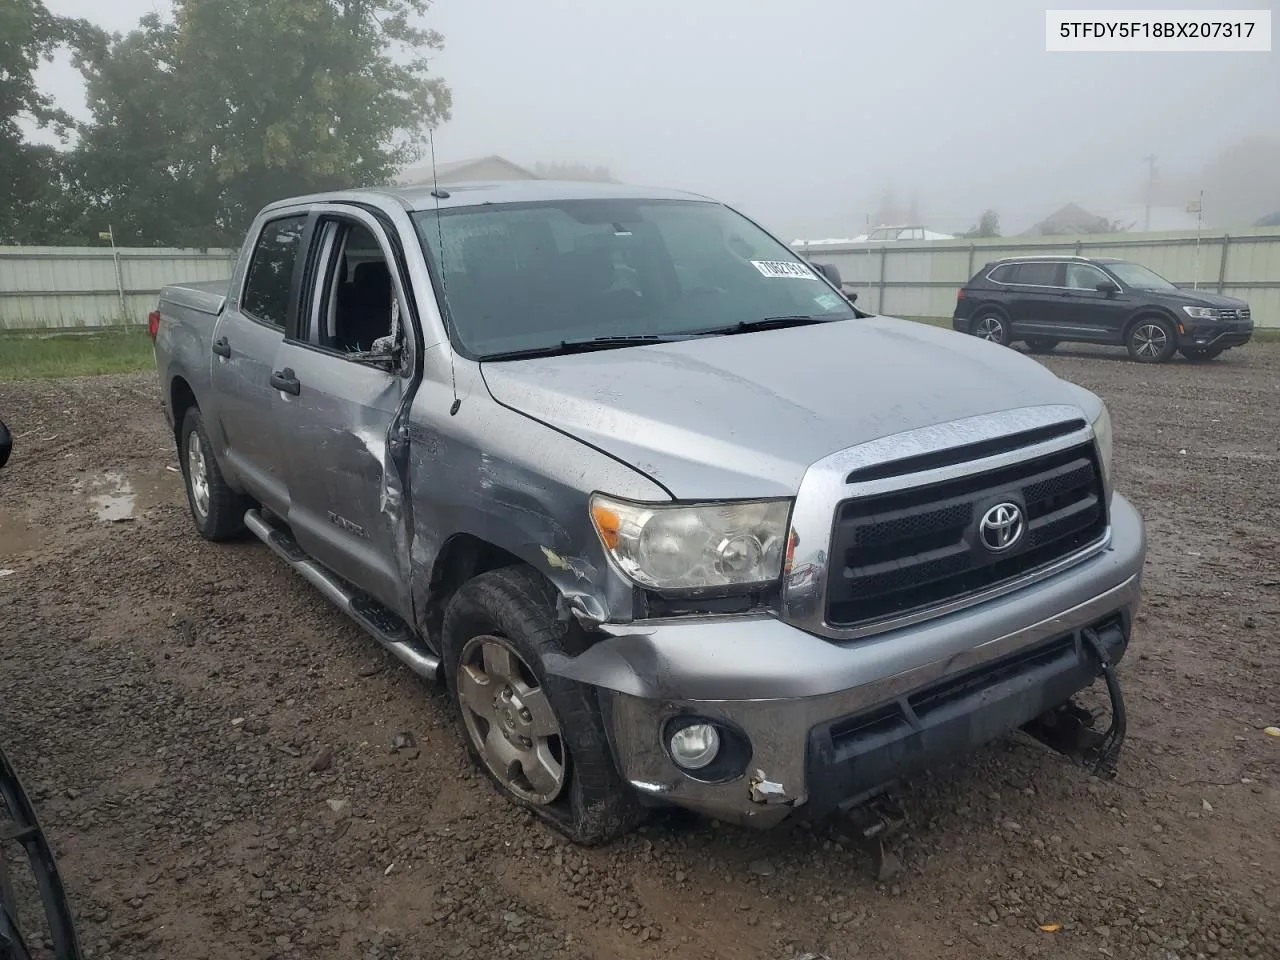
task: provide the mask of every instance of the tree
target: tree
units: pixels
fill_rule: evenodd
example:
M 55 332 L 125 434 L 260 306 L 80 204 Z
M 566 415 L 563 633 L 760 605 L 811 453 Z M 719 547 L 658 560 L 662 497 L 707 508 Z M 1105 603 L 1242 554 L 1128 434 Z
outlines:
M 52 147 L 28 143 L 22 129 L 23 121 L 38 130 L 50 129 L 64 141 L 74 120 L 36 87 L 34 75 L 41 62 L 51 60 L 57 48 L 77 43 L 89 28 L 82 21 L 52 15 L 41 0 L 5 0 L 0 5 L 0 183 L 7 191 L 0 196 L 0 242 L 45 242 L 53 238 L 55 218 L 49 217 L 50 206 L 61 195 L 53 188 L 64 173 L 58 153 Z
M 593 167 L 579 162 L 537 162 L 533 171 L 539 178 L 557 180 L 592 181 L 614 183 L 618 182 L 607 167 L 598 165 Z
M 999 215 L 995 210 L 987 209 L 982 214 L 977 225 L 959 236 L 966 238 L 992 238 L 1001 237 Z
M 410 19 L 426 14 L 430 0 L 175 0 L 172 21 L 150 13 L 126 36 L 115 35 L 83 50 L 76 61 L 86 79 L 92 121 L 81 130 L 77 182 L 97 216 L 109 219 L 122 242 L 189 246 L 237 244 L 255 212 L 272 200 L 313 191 L 387 183 L 401 166 L 420 155 L 427 130 L 450 117 L 451 93 L 445 82 L 430 75 L 428 54 L 444 45 L 440 34 L 413 26 Z

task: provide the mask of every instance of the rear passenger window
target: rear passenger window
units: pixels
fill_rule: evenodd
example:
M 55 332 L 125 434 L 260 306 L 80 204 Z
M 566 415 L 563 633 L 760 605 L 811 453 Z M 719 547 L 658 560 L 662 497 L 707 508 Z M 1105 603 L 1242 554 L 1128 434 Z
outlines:
M 283 329 L 288 315 L 290 287 L 307 217 L 303 214 L 271 221 L 266 224 L 255 246 L 248 270 L 241 306 L 244 312 L 265 323 Z
M 1016 264 L 1013 282 L 1022 285 L 1047 286 L 1061 286 L 1060 274 L 1062 265 L 1057 263 L 1048 263 L 1037 262 Z
M 997 267 L 996 269 L 990 272 L 989 277 L 992 281 L 999 283 L 1013 283 L 1013 275 L 1014 265 L 1006 264 Z

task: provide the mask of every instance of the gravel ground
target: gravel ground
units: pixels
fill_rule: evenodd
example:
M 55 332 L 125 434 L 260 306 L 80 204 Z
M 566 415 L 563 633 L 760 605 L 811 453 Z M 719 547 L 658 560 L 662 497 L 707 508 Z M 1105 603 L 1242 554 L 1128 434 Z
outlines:
M 0 567 L 15 571 L 0 578 L 0 738 L 31 790 L 60 859 L 89 957 L 278 958 L 791 958 L 811 951 L 833 958 L 1280 957 L 1280 742 L 1262 731 L 1280 720 L 1280 502 L 1280 345 L 1255 344 L 1206 366 L 1137 367 L 1113 353 L 1072 352 L 1045 362 L 1108 400 L 1116 423 L 1117 484 L 1147 516 L 1151 541 L 1144 609 L 1122 671 L 1131 729 L 1118 780 L 1108 784 L 1015 737 L 905 784 L 897 793 L 911 821 L 893 848 L 904 868 L 882 884 L 840 820 L 758 834 L 690 818 L 662 819 L 607 849 L 579 850 L 507 804 L 468 765 L 446 703 L 394 662 L 260 545 L 209 546 L 192 532 L 151 375 L 0 384 L 0 414 L 19 437 L 12 462 L 0 475 Z M 411 733 L 416 746 L 393 751 L 397 734 Z

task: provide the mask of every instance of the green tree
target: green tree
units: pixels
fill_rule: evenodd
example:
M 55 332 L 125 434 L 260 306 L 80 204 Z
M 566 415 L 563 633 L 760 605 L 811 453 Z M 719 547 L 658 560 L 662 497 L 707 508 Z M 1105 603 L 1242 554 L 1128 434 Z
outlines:
M 0 242 L 42 243 L 55 239 L 57 218 L 49 214 L 62 195 L 57 188 L 65 173 L 62 158 L 52 146 L 28 143 L 23 130 L 23 123 L 38 130 L 51 130 L 64 141 L 74 120 L 35 85 L 35 73 L 41 62 L 50 60 L 60 47 L 77 44 L 89 28 L 81 21 L 50 14 L 42 0 L 3 0 L 0 4 L 0 191 Z
M 108 37 L 84 50 L 77 61 L 85 76 L 92 121 L 81 130 L 77 180 L 98 218 L 109 218 L 122 242 L 192 246 L 236 244 L 255 212 L 272 200 L 313 191 L 387 183 L 401 166 L 419 156 L 427 130 L 450 117 L 451 93 L 446 83 L 428 73 L 428 56 L 444 45 L 440 34 L 413 25 L 429 8 L 429 0 L 175 0 L 172 20 L 148 14 L 129 35 Z
M 1001 237 L 999 215 L 995 210 L 989 209 L 983 212 L 977 225 L 960 235 L 965 238 L 994 238 Z
M 577 162 L 537 162 L 533 171 L 539 178 L 554 180 L 587 181 L 614 183 L 618 182 L 609 169 L 601 165 L 593 166 Z

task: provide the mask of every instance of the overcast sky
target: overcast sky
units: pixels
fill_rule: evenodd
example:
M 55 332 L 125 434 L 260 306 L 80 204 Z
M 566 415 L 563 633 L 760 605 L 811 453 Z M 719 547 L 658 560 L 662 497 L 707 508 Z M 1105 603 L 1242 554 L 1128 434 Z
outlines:
M 1141 196 L 1146 154 L 1156 153 L 1161 177 L 1189 173 L 1223 147 L 1249 134 L 1280 135 L 1280 44 L 1269 54 L 1070 54 L 1045 52 L 1045 8 L 1129 8 L 1138 4 L 955 0 L 793 0 L 788 4 L 756 0 L 436 0 L 427 23 L 443 33 L 446 45 L 435 65 L 454 90 L 454 118 L 436 134 L 440 161 L 497 153 L 521 164 L 556 160 L 608 165 L 621 180 L 701 191 L 737 205 L 784 238 L 857 235 L 886 187 L 906 203 L 914 193 L 927 224 L 947 232 L 967 229 L 986 206 L 999 210 L 1006 233 L 1022 229 L 1069 200 L 1088 206 L 1132 201 Z M 45 0 L 53 12 L 88 18 L 113 31 L 128 31 L 145 12 L 171 9 L 159 0 Z M 41 72 L 41 84 L 80 116 L 84 111 L 79 74 L 62 62 Z M 1163 0 L 1159 8 L 1274 8 L 1277 0 Z

